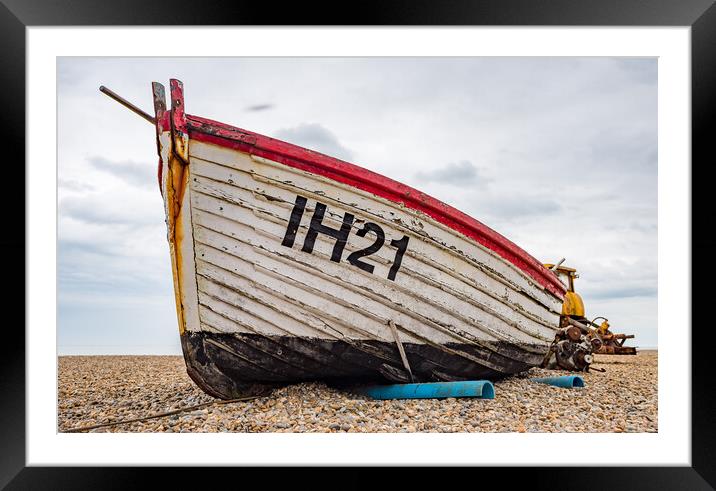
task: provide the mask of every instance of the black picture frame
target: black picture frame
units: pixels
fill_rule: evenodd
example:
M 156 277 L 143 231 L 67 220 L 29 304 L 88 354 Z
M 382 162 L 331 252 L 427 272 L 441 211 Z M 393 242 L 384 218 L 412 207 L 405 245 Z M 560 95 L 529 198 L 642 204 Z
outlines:
M 25 467 L 25 331 L 18 326 L 25 325 L 24 294 L 25 261 L 16 260 L 25 257 L 25 215 L 17 204 L 25 202 L 25 170 L 25 102 L 27 95 L 25 86 L 26 26 L 207 25 L 366 25 L 589 26 L 691 26 L 692 112 L 692 258 L 673 258 L 692 270 L 692 362 L 691 467 L 524 468 L 519 471 L 497 468 L 479 470 L 482 483 L 492 474 L 500 480 L 509 473 L 511 485 L 521 478 L 532 489 L 716 489 L 715 382 L 709 371 L 709 348 L 714 345 L 714 329 L 707 317 L 712 294 L 707 281 L 716 274 L 716 263 L 707 256 L 716 249 L 716 241 L 709 232 L 714 214 L 709 170 L 713 167 L 710 130 L 716 118 L 716 7 L 713 0 L 454 0 L 446 3 L 432 0 L 369 0 L 351 4 L 320 1 L 309 4 L 300 2 L 281 4 L 240 0 L 229 2 L 176 0 L 167 2 L 69 0 L 64 2 L 45 0 L 0 0 L 0 96 L 5 145 L 5 172 L 12 173 L 3 194 L 5 232 L 0 235 L 0 248 L 7 259 L 3 264 L 5 278 L 13 278 L 11 292 L 16 298 L 5 303 L 5 318 L 19 317 L 18 322 L 6 322 L 3 332 L 2 372 L 0 376 L 0 456 L 0 485 L 9 489 L 124 488 L 137 485 L 137 469 L 112 467 L 108 468 Z M 357 469 L 343 472 L 345 483 L 339 487 L 369 486 L 369 482 L 356 477 Z M 186 473 L 176 469 L 161 473 L 164 486 L 183 482 Z M 204 480 L 204 485 L 230 478 L 217 470 Z M 402 486 L 411 485 L 410 480 L 422 480 L 424 473 L 413 472 L 403 477 Z M 568 449 L 555 460 L 568 461 L 572 452 L 591 452 L 587 449 Z M 688 335 L 690 326 L 658 326 L 662 329 L 678 329 Z M 299 479 L 305 472 L 292 469 L 289 479 Z M 600 455 L 593 455 L 594 465 L 599 466 Z M 276 474 L 271 475 L 272 485 L 278 484 Z M 48 163 L 48 172 L 54 172 L 54 163 Z M 244 473 L 241 481 L 251 481 Z

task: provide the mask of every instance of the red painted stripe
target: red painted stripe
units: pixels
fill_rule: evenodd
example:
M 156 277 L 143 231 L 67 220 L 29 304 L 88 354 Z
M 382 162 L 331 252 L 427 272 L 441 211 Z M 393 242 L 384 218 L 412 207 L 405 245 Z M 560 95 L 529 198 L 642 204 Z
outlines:
M 182 82 L 176 79 L 170 79 L 171 112 L 172 124 L 173 130 L 185 135 L 187 131 L 186 126 L 186 119 L 184 109 L 184 105 L 183 86 Z
M 338 181 L 425 213 L 437 221 L 480 243 L 517 267 L 534 280 L 561 299 L 567 290 L 554 274 L 528 253 L 500 234 L 475 219 L 428 195 L 408 186 L 358 166 L 291 144 L 245 130 L 196 116 L 187 115 L 187 124 L 190 138 L 245 152 Z

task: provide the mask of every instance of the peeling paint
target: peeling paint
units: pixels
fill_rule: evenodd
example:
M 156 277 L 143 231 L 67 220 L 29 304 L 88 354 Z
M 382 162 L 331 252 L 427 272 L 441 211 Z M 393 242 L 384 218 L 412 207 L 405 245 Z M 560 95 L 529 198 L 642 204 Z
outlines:
M 183 207 L 189 179 L 188 152 L 188 137 L 184 119 L 181 85 L 177 80 L 171 80 L 171 111 L 167 113 L 164 87 L 157 83 L 153 83 L 153 92 L 157 138 L 157 148 L 160 160 L 160 184 L 165 206 L 168 244 L 169 243 L 177 316 L 180 334 L 184 334 L 188 322 L 186 314 L 186 284 L 188 276 L 194 277 L 194 271 L 185 271 L 186 258 L 182 255 L 185 248 L 184 240 L 191 232 L 186 230 L 185 220 L 186 212 Z

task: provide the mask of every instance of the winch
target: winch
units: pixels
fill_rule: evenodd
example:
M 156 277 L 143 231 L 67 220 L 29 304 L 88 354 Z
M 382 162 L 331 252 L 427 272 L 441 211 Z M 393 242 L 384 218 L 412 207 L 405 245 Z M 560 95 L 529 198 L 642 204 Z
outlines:
M 566 259 L 562 258 L 557 264 L 544 264 L 545 267 L 554 272 L 567 289 L 563 302 L 560 323 L 560 328 L 542 364 L 543 367 L 553 369 L 564 369 L 574 371 L 588 371 L 590 365 L 593 361 L 593 354 L 620 354 L 636 355 L 636 348 L 624 346 L 626 339 L 632 339 L 635 335 L 615 334 L 610 331 L 608 320 L 601 316 L 590 320 L 585 317 L 584 303 L 580 295 L 574 291 L 574 279 L 580 277 L 574 268 L 561 265 Z M 604 321 L 600 325 L 595 322 L 600 319 Z

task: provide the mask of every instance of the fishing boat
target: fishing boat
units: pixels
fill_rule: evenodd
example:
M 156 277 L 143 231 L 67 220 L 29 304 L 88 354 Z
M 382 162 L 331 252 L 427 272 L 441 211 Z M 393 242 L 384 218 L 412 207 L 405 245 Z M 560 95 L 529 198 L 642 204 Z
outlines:
M 168 107 L 163 84 L 152 83 L 159 159 L 158 179 L 164 203 L 180 337 L 188 374 L 208 394 L 227 399 L 243 393 L 248 384 L 268 384 L 315 380 L 407 382 L 495 379 L 542 364 L 562 329 L 560 317 L 566 286 L 538 260 L 486 225 L 427 194 L 351 163 L 260 134 L 186 113 L 182 82 L 171 79 Z

